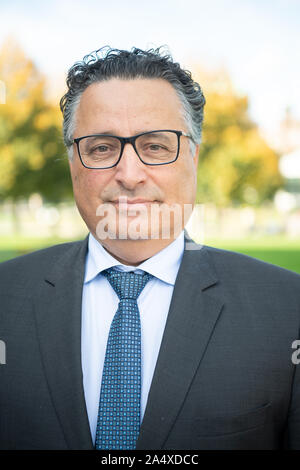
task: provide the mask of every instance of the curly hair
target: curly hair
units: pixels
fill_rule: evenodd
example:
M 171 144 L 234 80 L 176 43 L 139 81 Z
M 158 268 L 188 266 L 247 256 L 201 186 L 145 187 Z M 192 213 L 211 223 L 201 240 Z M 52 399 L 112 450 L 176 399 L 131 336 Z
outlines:
M 174 62 L 170 54 L 162 51 L 162 47 L 155 49 L 143 50 L 133 47 L 131 51 L 115 49 L 106 46 L 85 56 L 82 61 L 78 61 L 69 69 L 66 82 L 68 90 L 60 101 L 60 106 L 63 116 L 63 136 L 70 158 L 72 154 L 73 135 L 75 128 L 75 114 L 82 94 L 89 85 L 113 78 L 126 79 L 147 78 L 162 78 L 169 82 L 174 88 L 182 104 L 184 117 L 190 134 L 193 140 L 191 150 L 201 141 L 201 137 L 205 99 L 200 85 L 193 80 L 190 72 L 182 69 L 178 63 Z

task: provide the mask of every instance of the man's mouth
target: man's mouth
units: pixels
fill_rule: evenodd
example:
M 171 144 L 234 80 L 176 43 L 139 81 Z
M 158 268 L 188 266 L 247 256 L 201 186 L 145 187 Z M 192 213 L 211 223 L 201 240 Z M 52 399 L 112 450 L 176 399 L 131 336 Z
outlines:
M 116 199 L 111 201 L 116 207 L 122 208 L 124 209 L 128 207 L 129 208 L 145 206 L 148 206 L 154 203 L 156 203 L 159 201 L 140 198 L 130 199 L 125 196 L 120 196 L 120 197 Z

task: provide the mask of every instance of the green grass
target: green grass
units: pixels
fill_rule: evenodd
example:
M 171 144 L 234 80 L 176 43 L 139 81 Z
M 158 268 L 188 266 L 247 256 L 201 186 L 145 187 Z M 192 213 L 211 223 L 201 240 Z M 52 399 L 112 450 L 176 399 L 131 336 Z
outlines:
M 249 237 L 241 239 L 210 239 L 204 240 L 204 244 L 239 252 L 285 268 L 300 273 L 300 240 L 292 239 L 282 236 L 271 236 L 269 237 Z M 32 251 L 59 243 L 63 243 L 71 240 L 56 238 L 51 238 L 23 237 L 20 236 L 16 237 L 0 237 L 0 262 L 7 260 L 12 258 Z
M 205 240 L 204 244 L 239 252 L 266 262 L 271 263 L 296 272 L 300 273 L 300 240 L 296 239 L 292 239 L 282 236 L 272 236 L 268 237 L 248 238 L 238 240 L 229 240 L 215 239 Z
M 32 237 L 16 236 L 18 237 L 0 237 L 0 262 L 2 262 L 27 253 L 47 247 L 51 246 L 55 244 L 64 243 L 73 240 L 67 239 L 63 239 L 55 237 L 48 238 Z

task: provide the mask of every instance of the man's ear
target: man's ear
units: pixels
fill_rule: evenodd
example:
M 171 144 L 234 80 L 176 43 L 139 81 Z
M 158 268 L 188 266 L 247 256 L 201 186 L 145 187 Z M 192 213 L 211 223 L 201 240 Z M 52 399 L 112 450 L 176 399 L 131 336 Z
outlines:
M 70 170 L 72 169 L 72 165 L 74 160 L 74 153 L 73 151 L 70 155 L 68 150 L 67 152 L 67 156 Z
M 74 155 L 71 159 L 68 155 L 68 163 L 69 167 L 70 175 L 73 181 L 74 165 L 73 166 L 74 159 Z
M 200 146 L 200 145 L 198 144 L 195 149 L 194 156 L 193 154 L 193 159 L 196 171 L 198 167 L 199 154 Z

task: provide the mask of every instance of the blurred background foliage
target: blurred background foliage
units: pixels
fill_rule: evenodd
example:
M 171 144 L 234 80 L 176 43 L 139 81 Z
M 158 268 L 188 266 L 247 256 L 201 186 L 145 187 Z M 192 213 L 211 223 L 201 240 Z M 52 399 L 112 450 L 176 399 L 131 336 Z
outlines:
M 236 92 L 225 69 L 209 72 L 195 64 L 192 75 L 203 89 L 206 99 L 202 144 L 199 157 L 197 204 L 207 204 L 208 230 L 212 225 L 212 237 L 222 235 L 219 239 L 203 240 L 208 244 L 239 251 L 275 264 L 300 272 L 300 240 L 290 241 L 285 234 L 286 227 L 289 223 L 290 233 L 298 233 L 300 229 L 300 214 L 289 201 L 291 195 L 284 193 L 280 199 L 292 209 L 285 209 L 285 219 L 283 223 L 274 212 L 264 212 L 264 208 L 274 202 L 274 194 L 286 185 L 279 169 L 280 156 L 263 138 L 258 127 L 249 117 L 249 98 Z M 0 48 L 0 80 L 6 84 L 6 104 L 0 104 L 0 231 L 0 262 L 18 255 L 62 241 L 74 240 L 86 234 L 86 228 L 74 208 L 71 180 L 69 173 L 68 160 L 62 137 L 62 118 L 57 99 L 50 99 L 47 93 L 48 85 L 46 77 L 42 75 L 31 59 L 14 39 L 8 39 Z M 229 234 L 229 238 L 222 240 L 224 226 Z M 195 230 L 195 234 L 202 230 L 203 219 Z M 261 241 L 252 238 L 253 233 L 262 235 Z M 245 244 L 235 238 L 237 234 L 244 239 Z M 231 208 L 240 208 L 238 214 L 233 212 Z
M 204 89 L 206 101 L 203 131 L 203 141 L 200 152 L 198 175 L 198 202 L 212 202 L 218 206 L 239 205 L 245 204 L 257 206 L 268 200 L 271 200 L 275 193 L 283 183 L 279 170 L 279 156 L 269 146 L 261 135 L 257 126 L 250 118 L 248 110 L 249 105 L 247 96 L 237 94 L 233 87 L 229 77 L 225 70 L 209 73 L 198 69 L 194 75 Z
M 18 44 L 11 39 L 4 43 L 0 51 L 0 77 L 7 85 L 6 105 L 0 107 L 0 158 L 2 162 L 0 176 L 0 200 L 9 198 L 15 201 L 37 192 L 48 202 L 57 202 L 70 198 L 72 194 L 66 154 L 63 144 L 61 131 L 62 119 L 58 104 L 46 99 L 46 80 Z M 196 76 L 204 90 L 206 99 L 203 139 L 199 162 L 197 203 L 212 202 L 220 206 L 231 204 L 260 204 L 273 196 L 282 183 L 278 168 L 278 157 L 260 135 L 256 126 L 250 119 L 248 113 L 248 100 L 246 96 L 237 96 L 225 71 L 220 71 L 216 77 L 209 76 L 203 72 Z M 221 82 L 222 88 L 215 86 Z
M 1 163 L 0 180 L 0 200 L 10 199 L 14 201 L 28 197 L 35 192 L 40 193 L 46 201 L 57 202 L 71 196 L 71 185 L 68 170 L 67 158 L 61 135 L 61 114 L 57 103 L 50 102 L 46 97 L 46 79 L 40 73 L 18 44 L 11 39 L 5 42 L 0 51 L 0 77 L 6 84 L 6 104 L 0 106 L 0 159 Z

